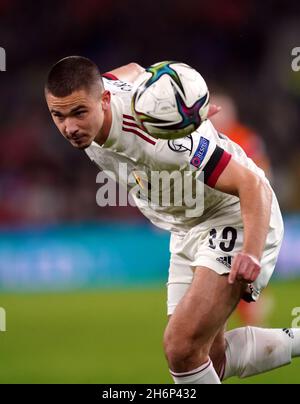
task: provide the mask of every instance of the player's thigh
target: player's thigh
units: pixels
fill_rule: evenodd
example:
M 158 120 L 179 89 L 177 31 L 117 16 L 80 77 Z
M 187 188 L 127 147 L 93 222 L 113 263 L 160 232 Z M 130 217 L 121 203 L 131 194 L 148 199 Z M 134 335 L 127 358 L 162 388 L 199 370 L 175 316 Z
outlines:
M 201 339 L 202 341 L 213 340 L 236 306 L 244 290 L 245 286 L 237 282 L 233 285 L 228 285 L 228 277 L 219 275 L 214 271 L 206 267 L 196 267 L 193 279 L 190 286 L 178 304 L 168 324 L 168 332 L 177 334 L 193 340 Z

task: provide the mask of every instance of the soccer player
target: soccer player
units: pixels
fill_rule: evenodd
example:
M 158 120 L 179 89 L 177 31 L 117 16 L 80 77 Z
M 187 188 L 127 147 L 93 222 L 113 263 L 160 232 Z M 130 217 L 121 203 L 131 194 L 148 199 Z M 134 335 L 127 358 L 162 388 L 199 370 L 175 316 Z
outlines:
M 171 374 L 175 383 L 204 384 L 219 384 L 221 380 L 234 375 L 244 377 L 256 374 L 290 363 L 292 357 L 300 356 L 300 331 L 296 329 L 267 329 L 247 327 L 225 332 L 226 322 L 242 297 L 246 301 L 257 300 L 272 275 L 283 237 L 283 223 L 277 200 L 262 170 L 257 167 L 238 145 L 216 131 L 209 120 L 202 123 L 198 129 L 186 138 L 171 142 L 152 138 L 137 125 L 131 113 L 131 84 L 143 70 L 138 64 L 129 64 L 101 76 L 97 67 L 92 61 L 82 57 L 72 56 L 61 60 L 52 67 L 45 86 L 46 101 L 55 124 L 63 136 L 75 147 L 82 150 L 102 169 L 112 171 L 121 183 L 118 163 L 126 163 L 130 173 L 161 171 L 176 172 L 188 172 L 194 181 L 199 173 L 204 173 L 204 210 L 201 215 L 190 217 L 186 214 L 186 206 L 166 206 L 148 203 L 146 190 L 157 191 L 151 188 L 151 182 L 138 181 L 141 189 L 134 195 L 135 203 L 145 216 L 158 226 L 171 232 L 170 249 L 171 253 L 168 284 L 168 314 L 170 318 L 164 334 L 164 347 Z M 211 107 L 210 115 L 217 111 L 217 107 Z

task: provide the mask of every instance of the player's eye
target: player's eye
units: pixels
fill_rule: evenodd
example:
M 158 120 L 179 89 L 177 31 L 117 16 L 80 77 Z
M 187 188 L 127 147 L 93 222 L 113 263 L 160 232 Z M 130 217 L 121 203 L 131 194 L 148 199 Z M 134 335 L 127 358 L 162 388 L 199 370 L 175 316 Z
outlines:
M 64 116 L 59 114 L 53 114 L 54 117 L 60 121 L 63 121 L 64 120 Z
M 85 111 L 77 111 L 75 114 L 75 116 L 81 117 L 82 116 L 87 112 Z

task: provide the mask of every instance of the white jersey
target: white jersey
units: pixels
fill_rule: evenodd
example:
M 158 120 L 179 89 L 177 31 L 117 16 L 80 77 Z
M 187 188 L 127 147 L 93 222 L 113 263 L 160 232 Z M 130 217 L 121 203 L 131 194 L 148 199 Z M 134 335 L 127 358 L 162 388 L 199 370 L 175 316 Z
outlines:
M 157 226 L 175 233 L 186 233 L 193 227 L 206 221 L 217 220 L 232 214 L 240 214 L 239 198 L 217 191 L 214 187 L 220 175 L 232 158 L 264 178 L 264 174 L 245 153 L 241 147 L 222 134 L 218 133 L 209 120 L 203 122 L 197 130 L 185 138 L 170 141 L 153 138 L 139 127 L 132 116 L 131 107 L 131 85 L 113 78 L 108 79 L 103 78 L 105 88 L 111 92 L 112 124 L 106 143 L 101 146 L 94 142 L 85 150 L 91 160 L 95 162 L 101 169 L 113 172 L 120 183 L 128 187 L 128 177 L 134 175 L 139 185 L 139 191 L 133 195 L 136 205 L 147 218 Z M 160 173 L 164 171 L 170 173 L 178 172 L 184 175 L 190 176 L 192 182 L 196 182 L 199 173 L 203 173 L 204 189 L 204 206 L 200 213 L 191 217 L 186 214 L 188 206 L 183 202 L 180 207 L 173 199 L 166 207 L 163 203 L 149 203 L 149 194 L 161 193 L 161 190 L 154 189 L 150 173 L 155 171 Z M 119 172 L 120 163 L 126 163 L 128 172 Z M 135 185 L 131 184 L 129 189 Z

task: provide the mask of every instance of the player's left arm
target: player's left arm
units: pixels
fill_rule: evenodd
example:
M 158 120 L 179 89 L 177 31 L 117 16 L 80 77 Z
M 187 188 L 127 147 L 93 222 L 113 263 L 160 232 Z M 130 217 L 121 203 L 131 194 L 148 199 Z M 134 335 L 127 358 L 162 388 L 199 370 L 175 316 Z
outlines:
M 231 158 L 231 159 L 215 184 L 215 188 L 223 192 L 234 195 L 239 197 L 244 228 L 243 250 L 235 256 L 229 277 L 229 283 L 234 283 L 235 279 L 245 281 L 249 283 L 253 282 L 258 277 L 261 268 L 260 262 L 264 248 L 269 227 L 270 216 L 272 200 L 272 192 L 270 187 L 266 181 L 250 170 Z
M 128 83 L 132 83 L 136 80 L 138 76 L 144 72 L 145 70 L 143 67 L 138 64 L 134 62 L 127 64 L 112 70 L 103 74 L 103 76 L 111 77 Z

